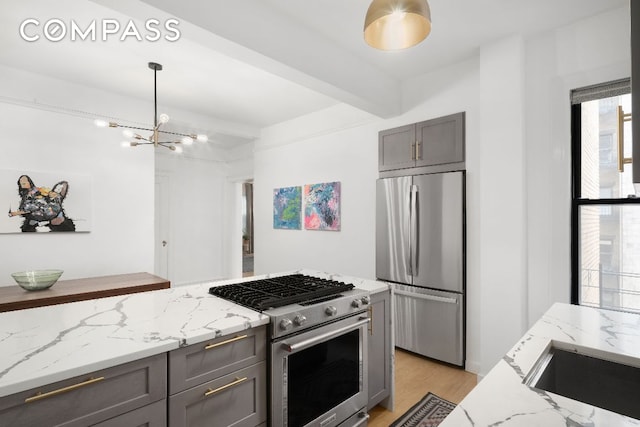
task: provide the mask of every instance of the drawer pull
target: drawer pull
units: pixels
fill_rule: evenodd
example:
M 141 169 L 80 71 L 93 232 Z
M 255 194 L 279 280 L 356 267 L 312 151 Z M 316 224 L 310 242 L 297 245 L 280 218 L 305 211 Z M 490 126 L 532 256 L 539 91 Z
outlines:
M 67 392 L 72 391 L 85 386 L 101 381 L 105 379 L 104 377 L 98 377 L 96 378 L 91 378 L 83 382 L 48 392 L 44 393 L 39 392 L 34 396 L 25 399 L 25 403 L 29 403 L 57 395 Z
M 226 389 L 237 385 L 244 382 L 249 378 L 246 377 L 240 378 L 236 377 L 236 380 L 230 383 L 212 390 L 213 389 L 208 389 L 204 394 L 205 397 L 208 397 L 212 395 L 222 391 Z
M 248 337 L 248 335 L 240 335 L 231 339 L 217 343 L 213 344 L 206 345 L 204 348 L 206 350 L 212 349 L 221 346 L 235 342 L 244 339 Z

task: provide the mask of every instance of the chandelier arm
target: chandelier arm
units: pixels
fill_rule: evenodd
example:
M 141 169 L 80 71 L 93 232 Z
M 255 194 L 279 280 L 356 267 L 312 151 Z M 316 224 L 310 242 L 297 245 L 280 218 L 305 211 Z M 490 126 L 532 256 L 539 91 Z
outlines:
M 116 126 L 117 127 L 129 129 L 132 129 L 146 131 L 153 131 L 153 129 L 149 128 L 139 127 L 133 126 L 123 125 L 116 123 L 114 123 Z
M 158 130 L 158 132 L 166 134 L 174 135 L 179 136 L 188 137 L 192 137 L 195 135 L 191 134 L 185 134 L 176 132 L 168 131 Z

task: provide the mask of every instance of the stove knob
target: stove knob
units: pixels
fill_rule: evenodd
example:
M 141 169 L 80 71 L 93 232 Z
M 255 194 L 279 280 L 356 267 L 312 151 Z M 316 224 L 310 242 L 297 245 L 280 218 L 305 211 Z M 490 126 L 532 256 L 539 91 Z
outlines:
M 286 318 L 285 318 L 281 320 L 279 325 L 281 330 L 285 331 L 292 328 L 292 322 L 290 319 Z
M 337 310 L 336 307 L 332 306 L 328 306 L 325 310 L 326 315 L 329 316 L 334 316 L 337 314 Z
M 370 304 L 371 300 L 370 301 L 370 296 L 366 295 L 362 297 L 361 300 L 364 305 L 366 305 Z
M 294 318 L 293 323 L 297 326 L 301 326 L 305 324 L 307 320 L 307 319 L 304 315 L 300 314 Z
M 361 300 L 357 299 L 356 299 L 351 302 L 351 306 L 354 308 L 359 308 L 361 305 Z

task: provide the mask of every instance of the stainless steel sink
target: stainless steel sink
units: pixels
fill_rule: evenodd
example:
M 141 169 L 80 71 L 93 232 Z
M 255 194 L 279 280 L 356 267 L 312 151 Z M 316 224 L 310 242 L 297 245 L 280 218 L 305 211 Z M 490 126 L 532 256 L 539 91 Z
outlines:
M 552 342 L 548 349 L 541 357 L 524 381 L 527 385 L 630 417 L 640 420 L 640 360 L 634 358 L 564 343 Z

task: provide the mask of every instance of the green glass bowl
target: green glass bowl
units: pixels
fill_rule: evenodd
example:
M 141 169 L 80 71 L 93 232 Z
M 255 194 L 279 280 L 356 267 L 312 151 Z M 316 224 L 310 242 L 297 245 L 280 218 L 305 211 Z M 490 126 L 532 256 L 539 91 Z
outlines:
M 64 270 L 35 270 L 31 271 L 28 271 L 12 273 L 11 275 L 18 284 L 19 286 L 28 291 L 34 291 L 48 289 L 57 281 L 62 274 Z

